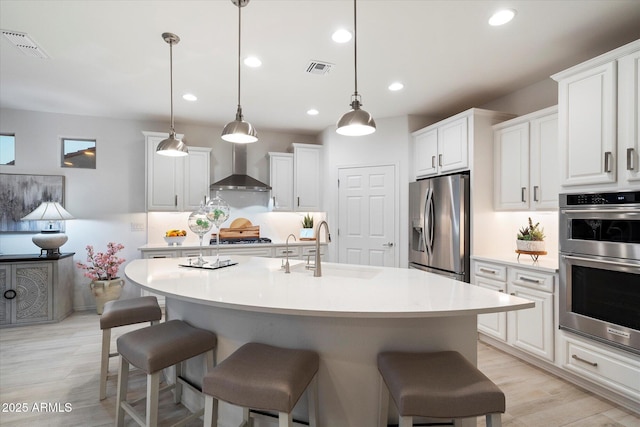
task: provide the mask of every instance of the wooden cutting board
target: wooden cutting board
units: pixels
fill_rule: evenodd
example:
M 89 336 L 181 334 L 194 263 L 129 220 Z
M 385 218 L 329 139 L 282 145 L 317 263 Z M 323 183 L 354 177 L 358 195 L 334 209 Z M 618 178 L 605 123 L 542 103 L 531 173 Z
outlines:
M 249 220 L 245 218 L 237 218 L 231 223 L 229 228 L 220 228 L 220 239 L 233 239 L 246 238 L 250 237 L 255 238 L 260 237 L 260 226 L 253 226 Z
M 229 227 L 234 229 L 239 228 L 245 228 L 252 227 L 252 224 L 250 220 L 241 217 L 236 219 L 232 221 Z

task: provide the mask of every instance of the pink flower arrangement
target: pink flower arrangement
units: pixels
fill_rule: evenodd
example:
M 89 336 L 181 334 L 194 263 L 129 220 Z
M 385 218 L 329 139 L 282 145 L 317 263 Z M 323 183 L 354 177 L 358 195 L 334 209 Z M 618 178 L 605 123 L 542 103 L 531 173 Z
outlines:
M 93 280 L 110 280 L 116 278 L 120 265 L 126 261 L 124 258 L 117 258 L 116 253 L 125 247 L 121 244 L 117 244 L 110 241 L 107 245 L 107 253 L 99 252 L 95 253 L 92 245 L 87 245 L 87 264 L 77 262 L 75 266 L 86 271 L 83 275 Z

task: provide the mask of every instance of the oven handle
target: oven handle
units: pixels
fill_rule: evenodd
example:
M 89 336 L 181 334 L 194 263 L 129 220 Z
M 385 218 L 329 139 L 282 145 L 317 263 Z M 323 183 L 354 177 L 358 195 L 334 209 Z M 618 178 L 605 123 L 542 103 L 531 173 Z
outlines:
M 562 258 L 567 259 L 580 261 L 584 261 L 594 263 L 599 263 L 617 266 L 636 268 L 639 266 L 627 263 L 610 261 L 599 259 L 588 258 L 572 256 L 568 255 L 562 255 Z
M 607 209 L 573 209 L 571 210 L 561 210 L 561 214 L 565 215 L 578 214 L 583 214 L 587 213 L 591 214 L 596 213 L 617 214 L 632 215 L 640 215 L 639 212 L 621 210 L 615 209 L 617 210 Z

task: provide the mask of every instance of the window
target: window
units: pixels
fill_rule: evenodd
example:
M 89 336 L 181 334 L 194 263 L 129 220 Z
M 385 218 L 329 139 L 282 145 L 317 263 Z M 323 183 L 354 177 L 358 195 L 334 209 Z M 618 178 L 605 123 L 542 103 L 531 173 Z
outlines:
M 62 138 L 62 167 L 73 168 L 83 168 L 96 169 L 96 140 Z
M 0 165 L 15 165 L 15 134 L 0 134 Z

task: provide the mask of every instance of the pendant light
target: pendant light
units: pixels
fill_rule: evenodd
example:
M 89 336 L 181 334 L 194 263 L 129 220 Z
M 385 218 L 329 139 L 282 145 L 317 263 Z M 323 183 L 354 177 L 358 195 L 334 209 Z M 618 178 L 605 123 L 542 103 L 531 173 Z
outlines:
M 238 102 L 236 116 L 235 120 L 227 124 L 224 128 L 221 136 L 223 140 L 235 143 L 252 143 L 258 141 L 257 133 L 254 127 L 248 122 L 244 121 L 240 100 L 241 88 L 241 78 L 240 74 L 241 66 L 241 9 L 249 3 L 249 0 L 231 0 L 232 3 L 238 7 Z
M 344 114 L 338 121 L 336 131 L 339 134 L 349 136 L 359 136 L 371 134 L 376 131 L 376 125 L 374 120 L 370 114 L 366 111 L 361 109 L 361 98 L 357 90 L 357 29 L 356 6 L 356 0 L 354 0 L 354 62 L 355 88 L 353 96 L 352 94 L 351 110 Z
M 173 99 L 172 56 L 172 49 L 173 45 L 178 43 L 181 39 L 176 35 L 168 32 L 162 34 L 162 38 L 170 45 L 170 81 L 171 103 L 171 125 L 169 138 L 163 140 L 158 144 L 156 152 L 162 155 L 175 157 L 188 155 L 188 149 L 182 140 L 176 138 L 174 126 Z

